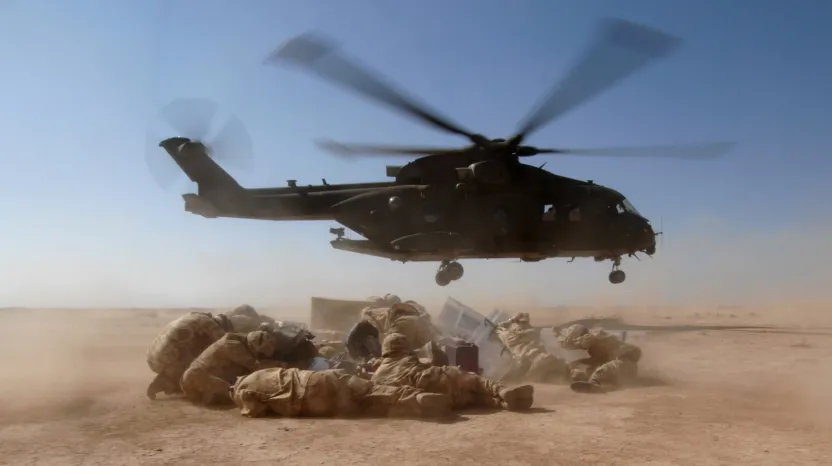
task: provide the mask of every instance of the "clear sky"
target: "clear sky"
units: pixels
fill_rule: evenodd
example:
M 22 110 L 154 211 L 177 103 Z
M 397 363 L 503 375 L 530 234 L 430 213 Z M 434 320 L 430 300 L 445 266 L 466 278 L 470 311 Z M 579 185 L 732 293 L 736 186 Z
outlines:
M 480 302 L 521 300 L 550 304 L 598 301 L 619 302 L 747 301 L 764 298 L 832 298 L 830 271 L 832 106 L 832 2 L 825 0 L 780 1 L 554 0 L 352 0 L 348 2 L 301 0 L 218 1 L 7 0 L 0 3 L 1 115 L 0 223 L 3 233 L 0 249 L 0 306 L 231 305 L 245 300 L 257 305 L 305 305 L 310 294 L 357 298 L 390 291 L 428 301 L 453 297 Z M 405 144 L 464 144 L 465 140 L 441 134 L 294 69 L 262 66 L 263 58 L 283 40 L 312 29 L 341 40 L 348 51 L 467 127 L 493 137 L 509 136 L 538 97 L 569 67 L 602 16 L 617 16 L 664 29 L 686 39 L 678 54 L 645 70 L 534 135 L 530 143 L 542 146 L 593 147 L 732 140 L 740 144 L 725 158 L 711 162 L 563 157 L 531 159 L 565 175 L 619 188 L 658 227 L 661 218 L 666 235 L 654 260 L 625 260 L 626 284 L 608 284 L 609 263 L 554 260 L 529 265 L 510 261 L 465 261 L 466 277 L 444 289 L 434 285 L 435 264 L 404 264 L 331 250 L 328 222 L 276 223 L 241 220 L 208 220 L 184 212 L 180 194 L 194 188 L 186 182 L 164 191 L 151 178 L 145 157 L 147 132 L 159 129 L 154 119 L 159 107 L 177 97 L 209 97 L 244 121 L 256 146 L 256 170 L 245 172 L 228 169 L 246 187 L 284 185 L 288 178 L 304 183 L 384 180 L 385 158 L 348 163 L 323 153 L 312 144 L 315 138 Z

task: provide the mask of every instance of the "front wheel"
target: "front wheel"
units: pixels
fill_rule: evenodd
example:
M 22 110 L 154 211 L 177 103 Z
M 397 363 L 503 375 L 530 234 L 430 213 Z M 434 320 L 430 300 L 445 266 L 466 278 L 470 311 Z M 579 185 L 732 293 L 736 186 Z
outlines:
M 464 269 L 462 265 L 457 262 L 452 262 L 447 265 L 444 269 L 443 273 L 452 281 L 461 279 L 464 273 Z
M 613 270 L 609 275 L 609 279 L 610 283 L 615 284 L 619 284 L 624 282 L 626 278 L 626 275 L 624 271 L 620 270 Z

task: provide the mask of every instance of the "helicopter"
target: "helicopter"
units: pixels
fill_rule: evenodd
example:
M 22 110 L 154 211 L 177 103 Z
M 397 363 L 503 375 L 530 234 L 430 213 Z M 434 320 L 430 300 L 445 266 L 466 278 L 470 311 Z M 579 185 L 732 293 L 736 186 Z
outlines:
M 722 155 L 734 144 L 718 143 L 627 148 L 589 149 L 539 148 L 523 144 L 530 134 L 611 87 L 623 78 L 677 50 L 681 40 L 665 32 L 625 20 L 609 19 L 602 22 L 597 39 L 563 78 L 521 123 L 515 136 L 492 139 L 463 129 L 385 80 L 380 74 L 344 55 L 333 42 L 311 32 L 297 36 L 279 46 L 263 63 L 270 65 L 285 63 L 305 70 L 440 129 L 466 137 L 471 144 L 456 148 L 390 147 L 319 141 L 319 147 L 344 157 L 379 155 L 420 156 L 402 166 L 386 166 L 387 175 L 394 181 L 365 183 L 299 186 L 295 180 L 288 180 L 289 187 L 245 189 L 213 160 L 219 152 L 252 151 L 249 138 L 229 136 L 242 131 L 239 119 L 230 122 L 213 145 L 202 142 L 207 125 L 178 125 L 178 131 L 199 136 L 166 138 L 159 144 L 198 187 L 198 194 L 183 194 L 186 211 L 210 218 L 223 217 L 274 220 L 334 220 L 343 226 L 329 229 L 336 238 L 329 242 L 335 249 L 405 262 L 416 261 L 440 262 L 434 281 L 442 287 L 463 277 L 462 259 L 517 259 L 529 263 L 551 258 L 589 258 L 613 263 L 608 278 L 613 285 L 623 283 L 627 275 L 620 268 L 622 256 L 655 255 L 657 234 L 649 222 L 621 192 L 593 182 L 568 178 L 519 161 L 524 157 L 544 154 L 607 155 L 707 159 Z M 197 101 L 173 102 L 163 114 L 190 114 Z M 347 239 L 345 227 L 361 235 L 363 239 Z M 204 114 L 215 110 L 203 101 Z

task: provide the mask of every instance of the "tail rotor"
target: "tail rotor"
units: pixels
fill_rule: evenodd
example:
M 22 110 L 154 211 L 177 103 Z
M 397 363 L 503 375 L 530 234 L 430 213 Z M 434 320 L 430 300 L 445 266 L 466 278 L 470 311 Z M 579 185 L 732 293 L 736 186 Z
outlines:
M 243 170 L 250 170 L 253 166 L 254 153 L 252 140 L 242 121 L 234 115 L 227 116 L 224 120 L 220 118 L 220 106 L 213 100 L 201 98 L 183 98 L 174 100 L 161 108 L 157 116 L 151 123 L 146 134 L 146 162 L 151 175 L 156 183 L 163 189 L 168 189 L 182 179 L 182 167 L 177 167 L 177 161 L 173 160 L 160 146 L 160 142 L 173 136 L 187 138 L 192 143 L 202 145 L 209 157 L 228 166 L 233 166 Z

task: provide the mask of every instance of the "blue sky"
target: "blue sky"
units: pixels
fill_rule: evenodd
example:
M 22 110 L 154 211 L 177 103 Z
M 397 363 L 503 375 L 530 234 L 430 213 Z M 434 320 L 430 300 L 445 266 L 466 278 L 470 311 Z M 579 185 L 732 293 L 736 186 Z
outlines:
M 475 0 L 396 2 L 387 0 L 317 1 L 148 0 L 143 2 L 12 0 L 0 5 L 0 51 L 2 55 L 0 209 L 4 225 L 0 305 L 67 306 L 228 305 L 242 301 L 265 305 L 305 305 L 310 294 L 357 297 L 391 291 L 428 301 L 449 296 L 486 303 L 525 300 L 548 304 L 606 300 L 615 302 L 744 301 L 762 297 L 828 298 L 832 283 L 826 242 L 830 217 L 830 99 L 832 34 L 828 27 L 832 4 L 822 0 L 747 2 L 641 0 L 637 1 Z M 625 261 L 628 281 L 620 287 L 607 283 L 608 263 L 550 261 L 532 265 L 503 261 L 466 261 L 466 277 L 442 290 L 433 283 L 434 264 L 403 264 L 331 250 L 327 222 L 289 223 L 205 219 L 184 213 L 179 195 L 193 188 L 187 183 L 163 191 L 149 174 L 145 153 L 147 131 L 158 132 L 157 109 L 175 97 L 209 97 L 244 121 L 256 146 L 256 170 L 245 172 L 228 169 L 245 187 L 284 185 L 287 178 L 303 183 L 383 180 L 385 159 L 345 162 L 317 150 L 313 139 L 409 144 L 460 144 L 466 141 L 439 133 L 296 70 L 262 66 L 262 60 L 279 42 L 313 29 L 341 40 L 347 50 L 463 125 L 493 137 L 508 136 L 535 101 L 570 65 L 602 16 L 615 16 L 662 28 L 686 39 L 678 54 L 644 70 L 533 136 L 532 144 L 589 147 L 732 140 L 740 144 L 727 158 L 710 162 L 560 158 L 539 158 L 552 171 L 618 188 L 657 225 L 662 218 L 667 237 L 654 261 Z

